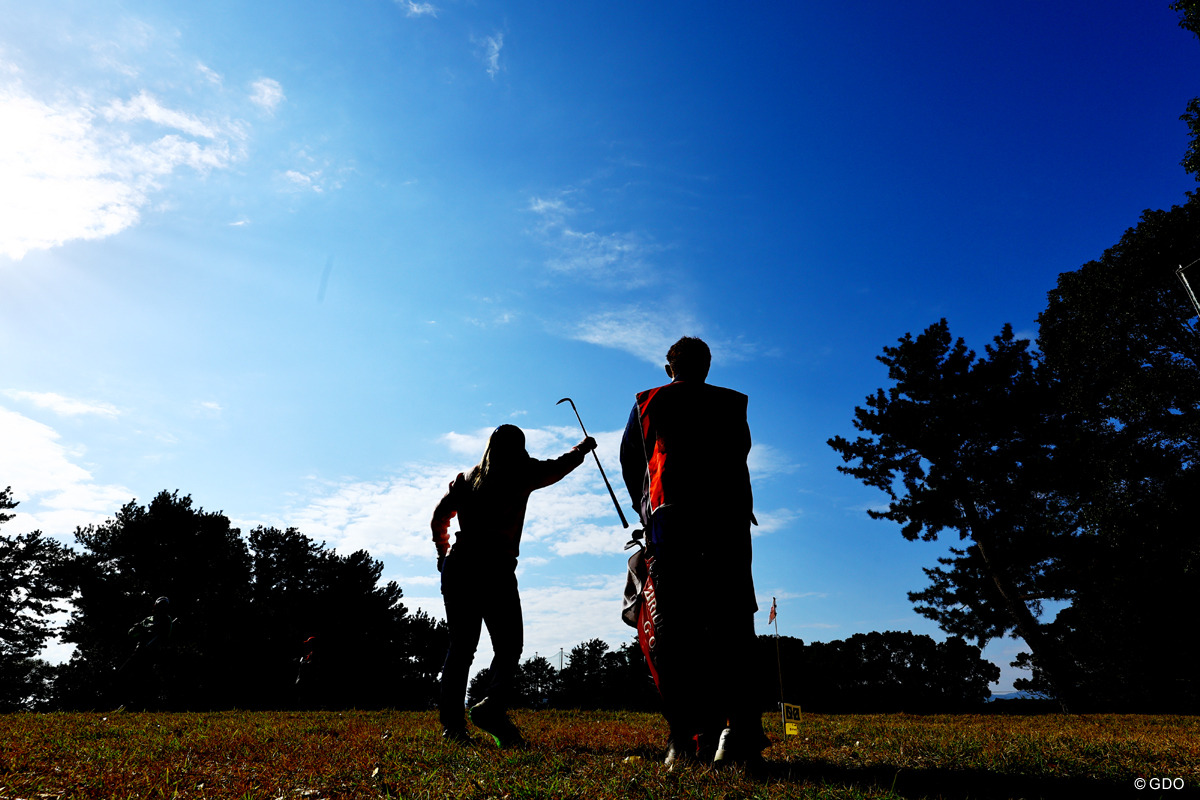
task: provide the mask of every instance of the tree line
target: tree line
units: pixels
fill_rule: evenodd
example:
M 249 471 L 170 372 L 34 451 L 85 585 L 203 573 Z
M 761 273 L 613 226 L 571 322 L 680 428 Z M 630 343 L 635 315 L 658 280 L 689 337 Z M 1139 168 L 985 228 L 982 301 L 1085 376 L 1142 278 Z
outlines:
M 257 527 L 244 538 L 224 515 L 195 507 L 190 497 L 164 491 L 143 506 L 132 500 L 105 523 L 76 529 L 74 549 L 37 532 L 0 538 L 0 708 L 100 708 L 121 706 L 188 709 L 377 706 L 416 707 L 431 697 L 448 640 L 444 623 L 422 612 L 409 613 L 396 582 L 381 583 L 382 564 L 363 550 L 342 556 L 293 528 Z M 50 616 L 57 606 L 71 610 L 59 638 L 76 649 L 68 662 L 51 667 L 38 656 L 54 632 Z M 168 623 L 151 635 L 148 616 L 161 596 Z M 0 512 L 16 507 L 9 488 L 0 494 Z M 1 524 L 13 515 L 0 513 Z
M 1005 635 L 1021 636 L 1030 650 L 1013 663 L 1032 671 L 1015 686 L 1059 699 L 1069 709 L 1200 710 L 1200 675 L 1195 668 L 1195 647 L 1178 621 L 1195 618 L 1200 607 L 1200 541 L 1196 500 L 1200 495 L 1200 327 L 1175 271 L 1200 259 L 1200 194 L 1189 192 L 1184 205 L 1149 211 L 1098 259 L 1061 275 L 1038 319 L 1036 343 L 1017 338 L 1008 324 L 979 355 L 953 336 L 945 319 L 882 350 L 890 385 L 880 388 L 856 409 L 853 424 L 863 436 L 828 440 L 847 464 L 838 468 L 888 495 L 891 504 L 871 516 L 899 523 L 905 539 L 933 540 L 950 533 L 958 541 L 936 567 L 925 569 L 929 585 L 908 595 L 918 611 L 947 631 L 982 644 Z M 1193 138 L 1182 165 L 1200 181 L 1200 102 L 1197 97 L 1183 116 Z M 1173 2 L 1183 28 L 1200 37 L 1200 3 Z M 1050 601 L 1067 606 L 1051 618 L 1043 609 Z
M 0 711 L 110 708 L 190 710 L 233 708 L 430 708 L 448 641 L 445 624 L 420 611 L 409 612 L 396 582 L 381 583 L 382 564 L 363 551 L 342 556 L 291 528 L 257 527 L 244 538 L 225 516 L 195 506 L 190 497 L 163 491 L 144 506 L 130 501 L 105 523 L 76 529 L 74 549 L 38 532 L 0 536 Z M 756 651 L 743 655 L 759 665 L 762 709 L 778 707 L 781 663 L 787 700 L 819 710 L 955 710 L 982 704 L 999 671 L 959 638 L 936 644 L 930 637 L 891 632 L 856 635 L 843 642 L 805 644 L 797 639 L 760 637 Z M 658 709 L 658 697 L 636 639 L 615 647 L 595 638 L 563 652 L 559 668 L 537 653 L 520 665 L 512 704 L 527 708 Z M 68 662 L 52 666 L 38 657 L 54 632 L 50 616 L 65 606 L 71 613 L 58 635 L 76 650 Z M 16 504 L 9 488 L 0 493 L 0 525 L 10 520 Z M 474 703 L 486 682 L 486 669 L 473 680 L 468 698 Z

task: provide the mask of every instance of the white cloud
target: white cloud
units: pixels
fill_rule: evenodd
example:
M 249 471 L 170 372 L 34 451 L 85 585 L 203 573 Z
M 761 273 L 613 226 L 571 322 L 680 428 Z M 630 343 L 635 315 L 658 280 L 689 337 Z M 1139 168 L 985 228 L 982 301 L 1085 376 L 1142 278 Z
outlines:
M 704 335 L 703 327 L 690 312 L 658 307 L 650 309 L 635 304 L 624 308 L 595 313 L 567 330 L 566 335 L 570 338 L 624 351 L 655 365 L 666 364 L 666 354 L 672 344 L 683 336 L 697 336 L 704 339 L 711 349 L 713 364 L 719 365 L 746 360 L 753 357 L 757 351 L 755 346 L 739 338 L 731 339 Z
M 569 334 L 571 338 L 627 352 L 654 365 L 665 365 L 665 355 L 673 342 L 683 335 L 699 336 L 704 332 L 698 322 L 687 312 L 672 312 L 659 309 L 649 310 L 634 305 L 623 309 L 596 313 L 580 322 Z
M 276 109 L 286 98 L 281 85 L 278 81 L 268 78 L 262 78 L 251 83 L 250 101 L 267 111 L 273 113 Z
M 223 82 L 222 76 L 203 63 L 197 62 L 196 67 L 197 71 L 210 83 L 218 87 L 222 86 Z
M 311 190 L 319 193 L 321 189 L 314 181 L 314 176 L 293 170 L 289 170 L 284 173 L 285 179 L 291 183 L 296 188 L 304 190 Z
M 568 218 L 579 215 L 580 210 L 567 204 L 563 197 L 555 198 L 532 197 L 527 208 L 540 219 L 534 232 L 542 245 L 552 252 L 545 265 L 553 272 L 600 284 L 631 290 L 658 282 L 657 271 L 646 259 L 661 248 L 646 241 L 643 236 L 634 232 L 616 232 L 606 233 L 576 229 L 567 225 Z
M 307 172 L 296 170 L 287 170 L 282 174 L 289 190 L 296 192 L 304 192 L 309 191 L 319 194 L 323 193 L 327 187 L 337 189 L 343 185 L 338 179 L 328 183 L 322 180 L 323 170 L 318 169 Z
M 538 197 L 533 197 L 530 202 L 529 210 L 547 218 L 547 223 L 556 223 L 561 222 L 562 218 L 575 213 L 575 210 L 570 207 L 561 199 L 552 199 L 548 200 Z
M 801 516 L 801 512 L 790 509 L 782 508 L 764 511 L 756 509 L 755 514 L 758 524 L 751 529 L 752 535 L 761 536 L 791 527 Z
M 5 445 L 0 450 L 0 482 L 12 486 L 14 496 L 22 505 L 17 508 L 17 517 L 8 524 L 22 531 L 38 529 L 66 540 L 76 526 L 101 522 L 132 497 L 131 492 L 122 486 L 98 484 L 88 470 L 78 464 L 80 453 L 62 445 L 58 432 L 48 426 L 0 406 L 0 441 Z
M 453 453 L 471 458 L 478 459 L 481 455 L 493 428 L 482 428 L 472 433 L 462 434 L 452 431 L 439 438 Z
M 109 121 L 132 122 L 146 121 L 160 126 L 174 129 L 196 137 L 212 139 L 218 135 L 218 130 L 192 115 L 165 107 L 156 99 L 144 91 L 128 101 L 114 100 L 100 112 Z
M 447 478 L 445 468 L 413 467 L 403 475 L 385 481 L 345 483 L 290 517 L 288 521 L 312 538 L 326 541 L 343 553 L 364 549 L 378 557 L 386 555 L 412 559 L 435 557 L 428 523 L 431 512 L 445 489 Z
M 28 402 L 38 407 L 47 409 L 61 416 L 72 416 L 93 415 L 111 418 L 119 417 L 120 411 L 116 407 L 106 403 L 98 403 L 83 401 L 65 397 L 56 393 L 45 393 L 11 390 L 6 390 L 3 394 L 15 400 Z
M 756 481 L 762 479 L 773 477 L 777 475 L 794 473 L 798 469 L 797 465 L 789 461 L 784 453 L 774 446 L 760 442 L 753 442 L 747 461 L 752 480 Z
M 75 239 L 92 240 L 109 237 L 135 225 L 163 178 L 183 166 L 202 172 L 227 167 L 241 156 L 240 144 L 245 135 L 238 124 L 207 122 L 200 117 L 167 107 L 143 90 L 128 100 L 114 99 L 97 109 L 88 102 L 50 104 L 28 94 L 14 79 L 0 87 L 0 212 L 0 254 L 19 261 L 30 250 L 51 248 Z
M 431 3 L 425 2 L 416 2 L 413 0 L 396 0 L 396 4 L 405 11 L 406 15 L 410 17 L 437 16 L 437 10 Z
M 486 37 L 484 44 L 485 48 L 484 59 L 487 71 L 489 76 L 494 79 L 501 69 L 500 60 L 500 54 L 503 47 L 503 42 L 504 36 L 502 32 L 497 32 L 492 36 Z
M 603 234 L 592 231 L 583 232 L 564 227 L 560 231 L 556 246 L 559 254 L 547 261 L 547 266 L 556 271 L 581 276 L 600 283 L 620 282 L 628 288 L 636 288 L 653 282 L 653 277 L 643 257 L 650 249 L 636 234 L 630 233 Z

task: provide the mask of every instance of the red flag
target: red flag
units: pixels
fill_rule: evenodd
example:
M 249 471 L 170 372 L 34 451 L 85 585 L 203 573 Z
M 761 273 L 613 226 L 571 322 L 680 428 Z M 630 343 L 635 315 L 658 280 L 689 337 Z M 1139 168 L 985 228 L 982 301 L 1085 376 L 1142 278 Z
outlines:
M 776 601 L 774 597 L 773 597 L 771 610 L 769 615 L 768 624 L 773 623 L 776 617 Z

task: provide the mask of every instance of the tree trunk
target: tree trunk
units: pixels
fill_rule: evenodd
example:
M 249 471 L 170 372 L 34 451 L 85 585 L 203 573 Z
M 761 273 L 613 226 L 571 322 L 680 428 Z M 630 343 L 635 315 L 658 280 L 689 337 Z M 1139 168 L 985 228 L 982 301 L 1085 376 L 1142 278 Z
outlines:
M 1047 635 L 1043 626 L 1020 598 L 1016 587 L 1008 578 L 1004 569 L 992 559 L 986 524 L 982 521 L 973 502 L 968 501 L 963 504 L 964 513 L 976 549 L 1005 605 L 1018 633 L 1029 647 L 1032 654 L 1044 670 L 1057 695 L 1058 702 L 1065 714 L 1076 702 L 1076 686 L 1068 660 L 1057 642 Z

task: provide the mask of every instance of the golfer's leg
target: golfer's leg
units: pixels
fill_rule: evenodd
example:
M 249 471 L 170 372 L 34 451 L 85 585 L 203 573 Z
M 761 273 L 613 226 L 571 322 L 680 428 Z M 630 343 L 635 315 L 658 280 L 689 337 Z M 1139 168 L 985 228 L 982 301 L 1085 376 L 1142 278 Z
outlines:
M 493 646 L 494 654 L 489 670 L 490 681 L 487 696 L 489 700 L 505 707 L 511 702 L 513 681 L 518 668 L 523 647 L 523 618 L 515 572 L 506 571 L 494 582 L 492 595 L 484 605 L 483 619 L 486 626 Z
M 442 723 L 447 727 L 462 727 L 463 717 L 468 676 L 481 633 L 482 607 L 486 602 L 477 596 L 471 572 L 466 565 L 451 558 L 444 564 L 442 587 L 450 642 L 441 677 L 439 711 Z

